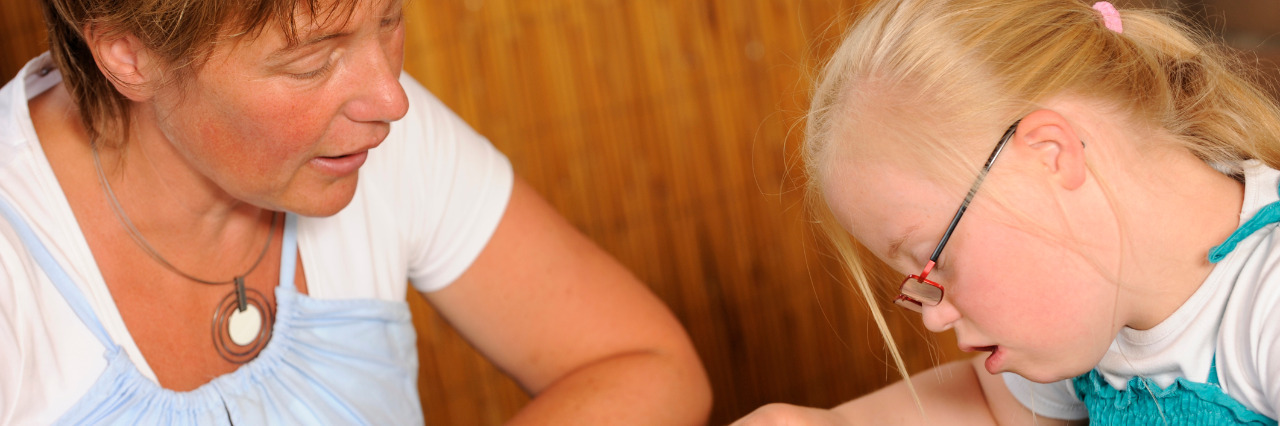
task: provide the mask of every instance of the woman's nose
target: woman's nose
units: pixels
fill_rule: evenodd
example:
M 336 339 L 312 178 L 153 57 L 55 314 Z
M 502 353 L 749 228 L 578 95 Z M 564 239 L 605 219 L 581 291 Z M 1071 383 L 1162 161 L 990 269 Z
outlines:
M 362 58 L 365 65 L 352 83 L 357 86 L 357 92 L 347 106 L 347 114 L 350 119 L 359 122 L 389 122 L 399 120 L 407 113 L 408 103 L 407 96 L 399 81 L 402 63 L 402 49 L 396 48 L 386 49 L 372 49 Z
M 923 306 L 921 311 L 925 327 L 932 332 L 939 333 L 946 331 L 952 328 L 955 322 L 961 318 L 961 316 L 957 309 L 944 297 L 939 304 L 932 306 Z

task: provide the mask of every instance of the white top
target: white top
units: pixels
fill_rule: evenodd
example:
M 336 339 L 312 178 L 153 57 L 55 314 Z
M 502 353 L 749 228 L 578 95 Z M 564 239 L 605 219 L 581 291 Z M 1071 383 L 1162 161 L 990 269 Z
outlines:
M 1280 227 L 1273 223 L 1265 226 L 1241 241 L 1233 251 L 1217 264 L 1201 287 L 1167 319 L 1149 330 L 1122 329 L 1096 368 L 1114 389 L 1123 390 L 1131 378 L 1141 376 L 1154 380 L 1160 387 L 1168 387 L 1180 376 L 1197 383 L 1206 383 L 1215 355 L 1219 381 L 1225 393 L 1253 411 L 1274 419 L 1280 411 L 1280 308 Z M 1080 419 L 1088 417 L 1084 405 L 1075 397 L 1071 380 L 1042 384 L 1031 382 L 1015 374 L 1005 373 L 1003 379 L 1022 404 L 1040 415 L 1053 418 Z M 1263 207 L 1280 199 L 1277 190 L 1280 173 L 1255 160 L 1245 161 L 1245 196 L 1240 217 L 1242 225 Z
M 410 281 L 420 292 L 436 291 L 450 284 L 468 268 L 487 243 L 506 208 L 515 177 L 508 160 L 412 78 L 403 74 L 400 81 L 409 97 L 407 117 L 392 124 L 390 133 L 361 169 L 354 200 L 338 214 L 324 218 L 299 218 L 298 243 L 311 297 L 319 299 L 374 299 L 402 301 Z M 0 424 L 50 424 L 82 396 L 105 368 L 104 348 L 73 312 L 25 250 L 9 224 L 0 219 Z M 46 53 L 28 63 L 16 78 L 0 90 L 0 195 L 17 207 L 87 298 L 106 330 L 145 376 L 157 380 L 126 328 L 65 197 L 40 146 L 28 110 L 28 100 L 61 82 L 60 74 Z

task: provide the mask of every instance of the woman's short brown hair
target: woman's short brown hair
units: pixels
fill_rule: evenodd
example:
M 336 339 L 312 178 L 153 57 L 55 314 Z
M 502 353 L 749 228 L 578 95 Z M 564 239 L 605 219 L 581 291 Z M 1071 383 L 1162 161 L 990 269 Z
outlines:
M 42 0 L 42 7 L 47 27 L 51 54 L 62 74 L 67 88 L 79 108 L 80 115 L 92 142 L 120 145 L 128 138 L 129 101 L 117 91 L 109 75 L 100 70 L 86 40 L 86 31 L 91 29 L 99 35 L 128 34 L 136 37 L 151 54 L 168 65 L 164 83 L 180 82 L 198 71 L 218 41 L 256 36 L 269 24 L 277 24 L 289 43 L 296 43 L 298 35 L 296 16 L 311 16 L 318 24 L 333 19 L 345 19 L 359 0 Z

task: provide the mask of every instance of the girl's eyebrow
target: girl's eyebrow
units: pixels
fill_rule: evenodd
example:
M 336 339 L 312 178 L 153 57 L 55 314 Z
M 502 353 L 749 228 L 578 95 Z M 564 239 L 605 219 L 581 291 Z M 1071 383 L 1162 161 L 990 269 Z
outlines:
M 890 240 L 887 256 L 888 259 L 895 259 L 901 255 L 900 251 L 902 246 L 913 233 L 921 227 L 917 224 L 909 227 L 898 237 Z

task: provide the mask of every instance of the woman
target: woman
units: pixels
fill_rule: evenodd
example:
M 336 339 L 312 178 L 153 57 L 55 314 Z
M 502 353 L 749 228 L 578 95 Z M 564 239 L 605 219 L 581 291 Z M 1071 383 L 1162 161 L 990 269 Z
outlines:
M 711 398 L 705 375 L 684 331 L 666 308 L 625 270 L 566 223 L 511 171 L 508 161 L 408 76 L 402 75 L 403 27 L 400 1 L 318 0 L 177 1 L 138 5 L 92 0 L 45 0 L 52 53 L 33 60 L 0 94 L 0 213 L 0 359 L 0 423 L 421 423 L 412 328 L 403 299 L 407 280 L 484 354 L 536 396 L 512 423 L 695 423 L 705 420 Z

